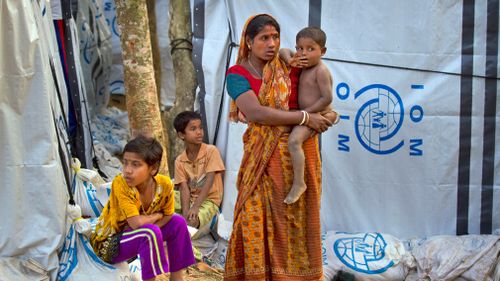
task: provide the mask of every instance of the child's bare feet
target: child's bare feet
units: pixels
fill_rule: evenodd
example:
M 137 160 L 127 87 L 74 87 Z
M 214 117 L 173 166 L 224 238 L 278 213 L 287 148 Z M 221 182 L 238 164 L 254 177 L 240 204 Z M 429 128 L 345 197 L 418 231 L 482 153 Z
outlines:
M 305 191 L 307 187 L 304 181 L 303 183 L 297 184 L 294 183 L 290 191 L 286 197 L 284 201 L 284 203 L 289 204 L 295 203 Z

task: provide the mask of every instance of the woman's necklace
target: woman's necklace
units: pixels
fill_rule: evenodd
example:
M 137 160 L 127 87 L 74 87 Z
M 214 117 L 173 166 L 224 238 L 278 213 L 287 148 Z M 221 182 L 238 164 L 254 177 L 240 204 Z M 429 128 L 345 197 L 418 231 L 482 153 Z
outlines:
M 262 79 L 262 74 L 256 70 L 256 69 L 251 62 L 251 60 L 249 59 L 247 60 L 250 66 L 255 73 L 260 78 L 258 79 Z

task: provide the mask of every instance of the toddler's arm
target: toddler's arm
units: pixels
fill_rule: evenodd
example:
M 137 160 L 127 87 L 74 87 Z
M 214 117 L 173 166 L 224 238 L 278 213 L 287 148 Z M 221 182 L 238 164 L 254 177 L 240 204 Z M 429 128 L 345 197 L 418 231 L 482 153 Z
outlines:
M 290 65 L 290 62 L 289 62 L 293 56 L 294 55 L 291 49 L 285 48 L 281 48 L 279 51 L 279 55 L 282 60 L 288 65 Z
M 307 59 L 303 59 L 297 56 L 297 53 L 293 52 L 291 49 L 285 48 L 283 48 L 279 50 L 279 55 L 282 60 L 289 66 L 300 68 L 304 67 L 307 63 Z

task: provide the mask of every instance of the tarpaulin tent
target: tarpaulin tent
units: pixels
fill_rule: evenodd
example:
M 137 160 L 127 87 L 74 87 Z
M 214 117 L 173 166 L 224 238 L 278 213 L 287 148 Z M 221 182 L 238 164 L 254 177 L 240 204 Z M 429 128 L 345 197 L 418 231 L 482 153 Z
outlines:
M 228 97 L 224 90 L 224 75 L 228 66 L 234 63 L 243 24 L 251 14 L 269 13 L 276 17 L 282 28 L 281 47 L 294 48 L 296 32 L 307 25 L 320 26 L 327 34 L 327 52 L 324 59 L 334 78 L 334 107 L 341 114 L 342 122 L 320 136 L 323 165 L 322 226 L 325 231 L 333 230 L 357 232 L 379 231 L 401 237 L 420 237 L 442 234 L 490 233 L 500 227 L 499 130 L 499 6 L 496 0 L 474 1 L 463 0 L 435 1 L 295 1 L 191 0 L 193 36 L 193 58 L 199 84 L 196 108 L 205 115 L 209 141 L 219 147 L 226 164 L 224 203 L 222 209 L 225 218 L 231 220 L 236 196 L 235 182 L 241 158 L 243 125 L 227 123 Z M 56 252 L 66 232 L 64 228 L 68 161 L 70 153 L 80 153 L 83 163 L 92 163 L 89 121 L 88 100 L 98 101 L 100 96 L 93 92 L 103 88 L 120 92 L 120 76 L 115 64 L 111 68 L 109 87 L 100 82 L 88 86 L 86 69 L 108 69 L 83 67 L 81 57 L 82 43 L 92 43 L 97 37 L 77 41 L 78 28 L 86 24 L 94 30 L 99 30 L 88 17 L 66 14 L 58 1 L 1 1 L 0 56 L 0 123 L 3 129 L 0 138 L 0 157 L 5 164 L 1 172 L 0 264 L 18 266 L 19 260 L 30 260 L 53 278 L 57 262 Z M 113 18 L 113 1 L 105 0 L 101 11 L 90 5 L 97 17 L 105 16 L 111 32 L 99 34 L 103 40 L 111 36 L 114 64 L 118 34 Z M 166 1 L 157 1 L 163 12 L 157 11 L 162 51 L 168 54 Z M 76 113 L 77 143 L 70 152 L 67 143 L 76 139 L 65 135 L 71 125 L 69 113 Z M 65 32 L 63 37 L 53 25 L 51 11 L 60 16 Z M 172 84 L 163 83 L 164 103 L 172 102 Z M 56 40 L 67 43 L 64 54 L 72 56 L 60 59 Z M 171 63 L 165 54 L 164 68 Z M 68 108 L 68 93 L 74 107 Z M 87 61 L 94 63 L 99 61 L 93 57 Z
M 204 98 L 208 128 L 219 128 L 215 141 L 226 159 L 225 197 L 222 209 L 225 217 L 231 219 L 236 193 L 234 186 L 242 150 L 241 136 L 245 125 L 227 124 L 228 98 L 222 88 L 227 53 L 232 54 L 228 64 L 234 64 L 237 45 L 230 53 L 227 47 L 238 44 L 242 26 L 249 15 L 257 13 L 269 13 L 275 16 L 281 25 L 281 47 L 295 48 L 294 35 L 302 28 L 309 25 L 320 26 L 327 34 L 327 52 L 323 58 L 333 75 L 334 107 L 340 112 L 342 121 L 321 136 L 323 167 L 322 223 L 325 230 L 357 231 L 383 231 L 402 237 L 425 236 L 440 234 L 489 233 L 500 227 L 499 142 L 499 84 L 498 38 L 499 10 L 497 1 L 421 1 L 417 2 L 385 1 L 298 1 L 292 3 L 288 1 L 200 1 L 193 2 L 193 38 L 195 50 L 198 73 L 202 73 L 201 94 Z M 223 97 L 223 106 L 218 120 L 218 101 Z M 214 139 L 215 131 L 209 129 L 210 139 Z

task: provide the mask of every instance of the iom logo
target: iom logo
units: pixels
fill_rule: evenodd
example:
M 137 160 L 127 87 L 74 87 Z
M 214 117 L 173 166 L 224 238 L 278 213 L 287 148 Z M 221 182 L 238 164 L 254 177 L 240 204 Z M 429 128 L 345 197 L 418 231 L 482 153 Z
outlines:
M 401 96 L 392 88 L 383 84 L 372 84 L 362 88 L 354 94 L 354 101 L 359 107 L 353 116 L 341 115 L 341 119 L 349 120 L 353 117 L 355 135 L 360 144 L 368 151 L 375 154 L 381 155 L 393 153 L 399 150 L 405 146 L 405 139 L 398 134 L 403 126 L 405 119 L 405 108 Z M 419 156 L 423 155 L 423 151 L 421 147 L 423 144 L 423 139 L 408 139 L 411 156 Z M 421 121 L 423 117 L 423 109 L 418 105 L 413 105 L 409 111 L 409 116 L 411 121 L 417 123 Z M 347 100 L 350 96 L 350 87 L 345 83 L 340 83 L 337 87 L 337 96 L 342 100 Z M 349 145 L 350 136 L 339 134 L 339 151 L 350 151 Z M 423 89 L 423 85 L 412 85 L 410 89 L 415 90 Z
M 393 145 L 392 139 L 397 133 L 403 124 L 404 114 L 404 109 L 402 101 L 398 93 L 388 86 L 380 84 L 374 84 L 364 87 L 355 94 L 355 100 L 365 96 L 369 98 L 359 109 L 355 118 L 355 129 L 356 135 L 361 144 L 369 151 L 378 154 L 387 154 L 395 151 L 403 147 L 404 141 L 400 141 Z
M 379 274 L 385 272 L 395 264 L 391 259 L 384 258 L 386 257 L 385 251 L 387 244 L 383 237 L 380 233 L 361 233 L 359 234 L 354 234 L 350 237 L 343 238 L 336 240 L 333 246 L 333 249 L 338 259 L 345 265 L 355 271 L 367 274 Z

